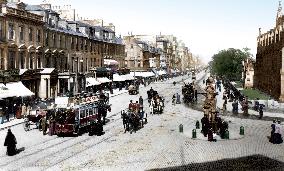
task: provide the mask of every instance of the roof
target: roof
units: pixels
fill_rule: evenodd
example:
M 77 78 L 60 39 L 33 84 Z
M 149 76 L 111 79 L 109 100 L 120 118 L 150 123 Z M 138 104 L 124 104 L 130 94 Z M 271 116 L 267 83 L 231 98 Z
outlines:
M 30 11 L 44 11 L 46 10 L 39 5 L 30 5 L 26 4 L 26 6 L 25 10 Z
M 48 27 L 46 27 L 50 30 L 56 31 L 68 34 L 80 36 L 84 37 L 88 37 L 87 36 L 80 32 L 77 32 L 70 29 L 56 28 Z

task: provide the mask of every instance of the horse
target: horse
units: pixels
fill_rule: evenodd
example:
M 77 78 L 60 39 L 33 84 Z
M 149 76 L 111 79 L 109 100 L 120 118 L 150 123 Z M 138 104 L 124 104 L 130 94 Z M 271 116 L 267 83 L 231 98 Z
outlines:
M 130 118 L 128 114 L 124 111 L 121 112 L 121 117 L 123 120 L 123 126 L 125 130 L 124 134 L 126 131 L 129 131 L 130 125 L 129 126 L 130 120 Z
M 132 112 L 131 114 L 130 112 L 130 117 L 129 121 L 130 127 L 130 132 L 132 135 L 133 130 L 136 134 L 137 129 L 138 130 L 140 122 L 140 117 L 136 115 L 136 114 Z

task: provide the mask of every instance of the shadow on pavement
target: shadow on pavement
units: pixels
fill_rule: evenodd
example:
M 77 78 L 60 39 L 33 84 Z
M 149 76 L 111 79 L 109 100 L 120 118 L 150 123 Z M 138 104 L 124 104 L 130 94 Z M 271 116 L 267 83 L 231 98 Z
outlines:
M 148 171 L 173 171 L 171 170 L 180 171 L 184 170 L 195 171 L 248 171 L 246 170 L 253 171 L 263 171 L 267 170 L 274 171 L 279 171 L 284 169 L 284 163 L 261 155 L 253 155 L 251 156 L 243 157 L 232 159 L 225 159 L 211 162 L 201 163 L 196 163 L 180 166 L 164 168 L 151 169 Z

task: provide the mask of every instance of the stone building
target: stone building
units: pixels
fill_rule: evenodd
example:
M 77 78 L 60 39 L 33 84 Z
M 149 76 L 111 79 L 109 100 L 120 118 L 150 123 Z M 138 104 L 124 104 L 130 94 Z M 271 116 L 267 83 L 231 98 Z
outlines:
M 141 70 L 147 70 L 151 68 L 153 68 L 160 65 L 160 50 L 153 46 L 149 43 L 145 41 L 140 40 L 139 35 L 137 38 L 134 34 L 129 36 L 124 36 L 123 40 L 124 40 L 126 56 L 125 61 L 126 66 L 131 69 L 134 70 L 140 69 Z
M 43 64 L 43 56 L 44 52 L 43 45 L 44 40 L 43 35 L 43 17 L 39 15 L 31 13 L 25 10 L 26 4 L 15 1 L 17 2 L 8 2 L 4 0 L 0 0 L 1 6 L 0 27 L 0 37 L 1 41 L 0 46 L 0 70 L 5 71 L 10 71 L 14 70 L 21 75 L 22 83 L 37 95 L 38 93 L 39 77 L 38 79 L 39 68 L 42 68 Z M 12 77 L 8 76 L 5 81 L 7 82 L 14 81 Z M 25 71 L 29 70 L 29 72 Z
M 96 77 L 96 69 L 103 66 L 104 59 L 118 59 L 120 65 L 124 67 L 124 57 L 125 53 L 124 46 L 121 38 L 115 36 L 115 32 L 109 28 L 95 26 L 79 21 L 70 21 L 62 19 L 58 13 L 51 9 L 51 4 L 29 5 L 15 1 L 7 2 L 3 0 L 0 2 L 2 6 L 0 20 L 0 76 L 3 83 L 2 71 L 6 71 L 15 70 L 23 84 L 35 93 L 36 97 L 45 98 L 53 98 L 61 94 L 75 94 L 86 90 L 86 77 Z M 5 82 L 13 81 L 6 78 Z
M 259 35 L 257 38 L 257 50 L 255 68 L 254 70 L 255 74 L 254 83 L 254 87 L 272 96 L 276 99 L 279 99 L 280 101 L 284 101 L 284 43 L 283 39 L 284 33 L 283 29 L 284 27 L 284 17 L 282 14 L 282 7 L 280 2 L 279 5 L 278 10 L 276 18 L 276 24 L 274 28 L 265 33 L 261 33 L 261 29 L 259 29 Z

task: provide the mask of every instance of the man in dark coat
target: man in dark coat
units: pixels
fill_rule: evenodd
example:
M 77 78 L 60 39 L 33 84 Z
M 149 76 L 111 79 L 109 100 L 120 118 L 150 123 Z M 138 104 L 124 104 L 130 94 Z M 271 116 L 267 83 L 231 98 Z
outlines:
M 139 98 L 140 109 L 141 108 L 143 108 L 143 99 L 141 95 Z
M 207 117 L 205 114 L 204 116 L 201 120 L 201 123 L 202 127 L 201 132 L 203 133 L 204 137 L 206 137 L 208 133 L 209 126 L 209 122 Z
M 14 135 L 11 131 L 11 129 L 8 129 L 7 135 L 5 139 L 4 146 L 7 146 L 7 153 L 5 153 L 9 156 L 12 156 L 18 153 L 18 151 L 16 147 L 17 142 L 15 137 Z

